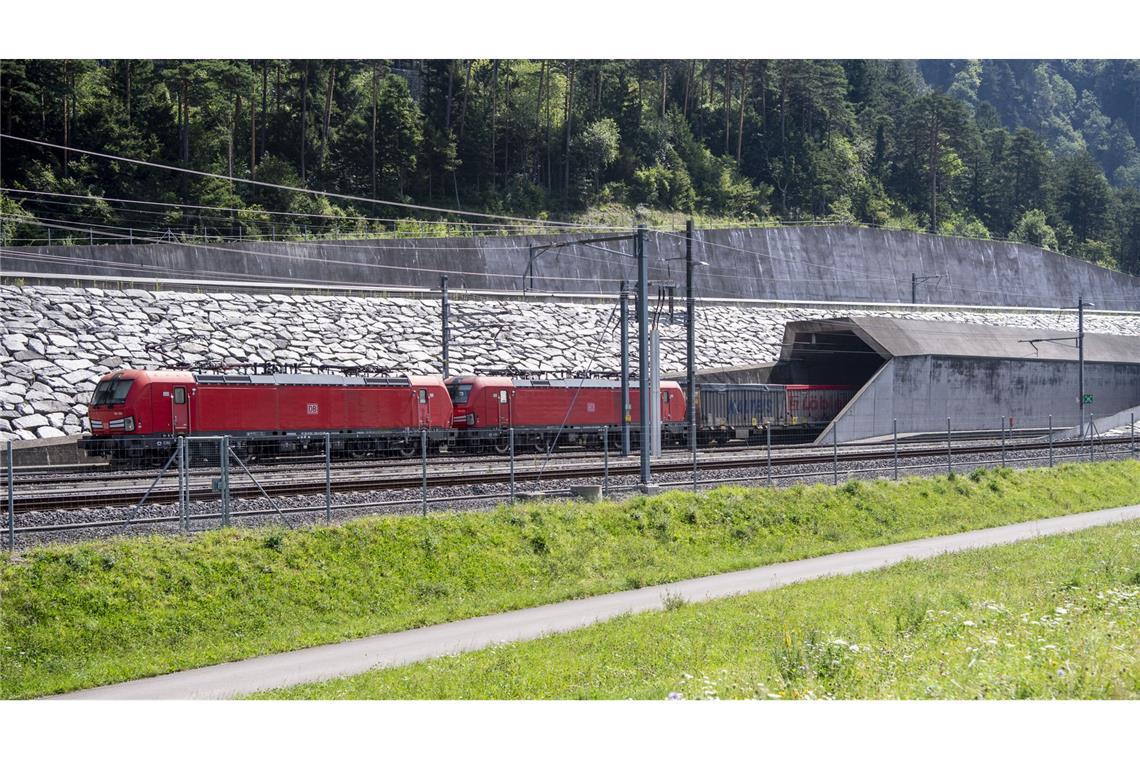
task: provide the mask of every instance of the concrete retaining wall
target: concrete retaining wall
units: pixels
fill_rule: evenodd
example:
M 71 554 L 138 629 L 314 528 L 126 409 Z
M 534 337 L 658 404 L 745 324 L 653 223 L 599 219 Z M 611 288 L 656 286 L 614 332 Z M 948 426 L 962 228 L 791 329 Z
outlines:
M 407 298 L 159 291 L 0 286 L 0 440 L 60 436 L 84 431 L 87 400 L 98 376 L 120 366 L 159 367 L 178 362 L 214 362 L 385 365 L 395 371 L 438 372 L 441 349 L 439 302 Z M 618 369 L 620 356 L 616 303 L 536 302 L 497 300 L 456 300 L 452 307 L 453 341 L 450 352 L 453 373 L 503 366 L 548 370 Z M 1074 314 L 1055 310 L 997 311 L 924 307 L 785 307 L 701 304 L 697 313 L 697 360 L 700 367 L 755 365 L 778 358 L 786 322 L 863 315 L 897 316 L 967 323 L 1044 327 L 1070 334 L 1075 328 Z M 678 372 L 685 368 L 685 326 L 661 318 L 663 371 Z M 1140 335 L 1140 314 L 1089 314 L 1086 328 L 1091 332 Z
M 842 226 L 698 231 L 694 255 L 710 265 L 697 267 L 695 287 L 700 296 L 757 299 L 880 302 L 911 302 L 911 273 L 942 278 L 919 285 L 919 303 L 1034 306 L 1065 306 L 1081 294 L 1106 309 L 1140 309 L 1140 280 L 1027 245 Z M 566 238 L 526 236 L 280 243 L 220 243 L 211 246 L 168 244 L 16 248 L 0 254 L 0 273 L 31 273 L 255 280 L 353 286 L 438 287 L 440 274 L 449 274 L 452 288 L 512 290 L 523 289 L 532 246 Z M 615 293 L 621 280 L 637 276 L 630 258 L 581 246 L 544 252 L 534 264 L 534 289 L 553 292 Z M 648 232 L 646 249 L 652 263 L 650 278 L 684 283 L 683 261 L 665 261 L 684 256 L 684 241 L 679 234 Z M 615 252 L 631 252 L 631 244 L 617 241 L 603 246 Z
M 897 357 L 887 362 L 831 425 L 839 442 L 892 435 L 892 421 L 897 419 L 899 434 L 946 431 L 948 416 L 954 430 L 1000 429 L 1002 419 L 1013 418 L 1015 428 L 1044 428 L 1049 424 L 1048 415 L 1053 414 L 1053 426 L 1058 429 L 1077 425 L 1078 364 L 1074 362 L 927 356 Z M 1094 403 L 1085 411 L 1099 417 L 1140 404 L 1140 365 L 1085 363 L 1085 393 L 1094 395 Z M 830 427 L 820 439 L 831 441 Z

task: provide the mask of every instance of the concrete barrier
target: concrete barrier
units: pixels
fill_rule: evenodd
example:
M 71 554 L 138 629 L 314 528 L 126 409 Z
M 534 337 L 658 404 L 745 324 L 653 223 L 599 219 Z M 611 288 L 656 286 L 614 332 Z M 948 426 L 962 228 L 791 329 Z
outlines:
M 911 275 L 937 278 L 923 282 L 917 289 L 917 302 L 1015 306 L 1059 306 L 1083 295 L 1101 308 L 1140 309 L 1140 279 L 1027 245 L 847 226 L 762 228 L 698 231 L 694 249 L 698 260 L 709 263 L 694 272 L 697 294 L 732 298 L 878 302 L 911 302 Z M 279 243 L 267 242 L 26 247 L 0 251 L 0 270 L 11 276 L 41 273 L 86 276 L 162 276 L 346 286 L 438 287 L 440 274 L 448 274 L 453 289 L 533 290 L 562 293 L 614 293 L 620 281 L 631 277 L 629 242 L 606 243 L 609 253 L 586 247 L 555 248 L 538 255 L 532 248 L 575 236 L 517 236 Z M 683 283 L 685 240 L 675 232 L 649 232 L 646 241 L 652 279 Z

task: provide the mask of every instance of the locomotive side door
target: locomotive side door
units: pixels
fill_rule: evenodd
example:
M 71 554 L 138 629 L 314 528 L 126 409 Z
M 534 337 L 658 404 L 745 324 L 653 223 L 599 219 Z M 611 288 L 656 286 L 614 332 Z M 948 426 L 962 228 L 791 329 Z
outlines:
M 511 405 L 510 400 L 511 392 L 505 388 L 500 388 L 496 394 L 498 419 L 500 428 L 509 428 L 511 425 Z
M 189 399 L 186 386 L 174 386 L 171 393 L 171 409 L 172 431 L 175 434 L 185 434 L 189 432 Z
M 428 390 L 425 388 L 421 388 L 416 391 L 417 422 L 419 428 L 427 428 L 431 426 L 430 407 L 428 400 Z

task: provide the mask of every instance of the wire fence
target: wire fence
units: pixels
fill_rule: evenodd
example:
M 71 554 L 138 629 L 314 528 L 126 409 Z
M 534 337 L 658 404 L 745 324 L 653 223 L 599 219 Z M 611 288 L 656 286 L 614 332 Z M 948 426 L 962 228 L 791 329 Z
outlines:
M 638 426 L 567 427 L 493 427 L 462 431 L 431 428 L 365 433 L 315 433 L 293 436 L 193 435 L 86 439 L 87 462 L 52 466 L 16 462 L 14 443 L 7 441 L 0 490 L 7 495 L 4 544 L 10 550 L 35 543 L 153 532 L 186 533 L 235 526 L 277 525 L 290 528 L 369 515 L 426 515 L 440 511 L 482 509 L 547 498 L 575 498 L 590 501 L 664 489 L 703 490 L 729 484 L 775 487 L 796 483 L 838 484 L 851 479 L 898 479 L 907 475 L 963 474 L 994 467 L 1051 467 L 1068 462 L 1135 458 L 1137 450 L 1135 414 L 1124 414 L 1079 426 L 1054 424 L 1054 416 L 995 419 L 990 426 L 957 427 L 950 416 L 941 430 L 930 430 L 929 420 L 898 419 L 876 423 L 854 439 L 830 428 L 782 428 L 760 424 L 746 429 L 698 429 L 695 444 L 684 422 L 663 424 L 660 450 L 653 454 L 650 483 L 640 481 Z

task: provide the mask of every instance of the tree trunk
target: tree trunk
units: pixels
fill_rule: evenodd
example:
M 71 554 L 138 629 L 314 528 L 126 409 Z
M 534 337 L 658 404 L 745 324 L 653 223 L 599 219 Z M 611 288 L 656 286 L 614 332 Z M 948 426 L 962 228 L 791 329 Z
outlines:
M 301 101 L 300 150 L 300 161 L 301 179 L 303 184 L 307 183 L 306 162 L 306 143 L 307 121 L 307 96 L 308 84 L 309 62 L 305 60 L 302 81 Z
M 509 180 L 510 136 L 509 121 L 504 131 L 504 147 L 503 180 L 505 184 Z M 511 112 L 511 103 L 510 99 L 511 87 L 511 81 L 509 65 L 504 75 L 504 95 L 505 107 L 508 114 Z
M 493 64 L 492 81 L 491 116 L 491 152 L 492 174 L 492 187 L 497 187 L 498 166 L 497 165 L 497 145 L 496 141 L 497 127 L 497 104 L 499 84 L 499 76 L 500 60 L 495 60 Z
M 126 64 L 126 111 L 127 125 L 132 126 L 132 75 L 133 61 L 127 59 Z
M 453 102 L 453 91 L 454 69 L 453 64 L 450 60 L 447 65 L 447 90 L 445 114 L 445 133 L 449 134 L 451 127 L 451 118 Z
M 188 166 L 189 162 L 189 127 L 188 82 L 184 76 L 180 82 L 179 118 L 180 128 L 181 158 L 181 162 L 184 166 Z
M 546 147 L 546 188 L 549 193 L 551 191 L 553 182 L 552 173 L 552 152 L 551 143 L 552 121 L 552 115 L 549 90 L 551 89 L 552 75 L 552 69 L 547 72 L 547 94 L 545 99 L 546 115 L 545 143 Z
M 663 119 L 665 117 L 666 109 L 667 86 L 668 72 L 668 61 L 662 61 L 661 66 L 660 108 L 660 114 Z
M 931 114 L 931 124 L 929 158 L 930 184 L 930 211 L 931 215 L 930 226 L 930 233 L 937 233 L 938 229 L 937 210 L 937 172 L 940 149 L 939 144 L 939 114 L 935 105 Z
M 595 72 L 594 93 L 593 105 L 592 109 L 593 117 L 596 118 L 600 115 L 601 110 L 600 103 L 602 92 L 603 68 L 603 61 L 599 61 L 596 66 Z
M 328 150 L 328 145 L 330 137 L 331 117 L 331 110 L 332 106 L 336 64 L 334 63 L 330 69 L 328 77 L 325 95 L 321 149 L 318 162 L 318 169 L 323 169 Z
M 575 65 L 573 60 L 568 63 L 568 86 L 566 99 L 565 120 L 565 150 L 564 173 L 564 195 L 568 195 L 570 186 L 571 159 L 570 154 L 570 149 L 572 129 L 572 114 L 574 83 Z
M 686 76 L 684 88 L 683 103 L 683 114 L 687 119 L 689 111 L 691 89 L 695 70 L 695 61 L 690 61 L 686 72 Z
M 372 108 L 371 131 L 371 179 L 372 197 L 377 198 L 377 168 L 376 164 L 377 150 L 378 103 L 378 71 L 374 63 L 372 74 Z
M 467 66 L 464 85 L 464 94 L 461 109 L 459 130 L 458 141 L 461 142 L 464 134 L 465 120 L 467 110 L 468 98 L 470 90 L 470 82 L 473 64 L 474 60 L 469 60 Z
M 537 96 L 535 113 L 536 119 L 534 133 L 536 137 L 541 133 L 542 113 L 547 76 L 547 63 L 544 59 L 541 64 L 540 77 Z M 535 165 L 537 169 L 537 182 L 542 183 L 542 154 L 540 146 L 535 152 Z
M 227 164 L 228 176 L 234 177 L 234 154 L 235 150 L 236 134 L 241 108 L 240 94 L 235 91 L 234 102 L 234 106 L 227 148 Z
M 71 79 L 70 64 L 66 64 L 64 78 L 63 115 L 63 143 L 64 147 L 63 156 L 63 174 L 65 178 L 69 176 L 69 161 L 70 131 L 71 124 L 70 119 Z
M 250 173 L 252 179 L 256 179 L 256 147 L 257 143 L 256 118 L 256 99 L 252 93 L 249 104 L 250 124 Z
M 745 104 L 748 93 L 748 67 L 746 62 L 742 64 L 742 71 L 740 101 L 739 107 L 737 141 L 736 148 L 736 161 L 739 167 L 742 155 L 742 147 L 745 107 Z
M 725 61 L 725 75 L 723 101 L 723 105 L 725 116 L 724 129 L 724 147 L 723 151 L 724 155 L 728 155 L 730 142 L 730 95 L 731 89 L 732 67 L 731 61 Z
M 261 107 L 261 114 L 260 125 L 261 133 L 259 142 L 261 143 L 263 152 L 266 141 L 267 126 L 268 120 L 268 72 L 269 64 L 268 60 L 263 60 L 262 65 Z

